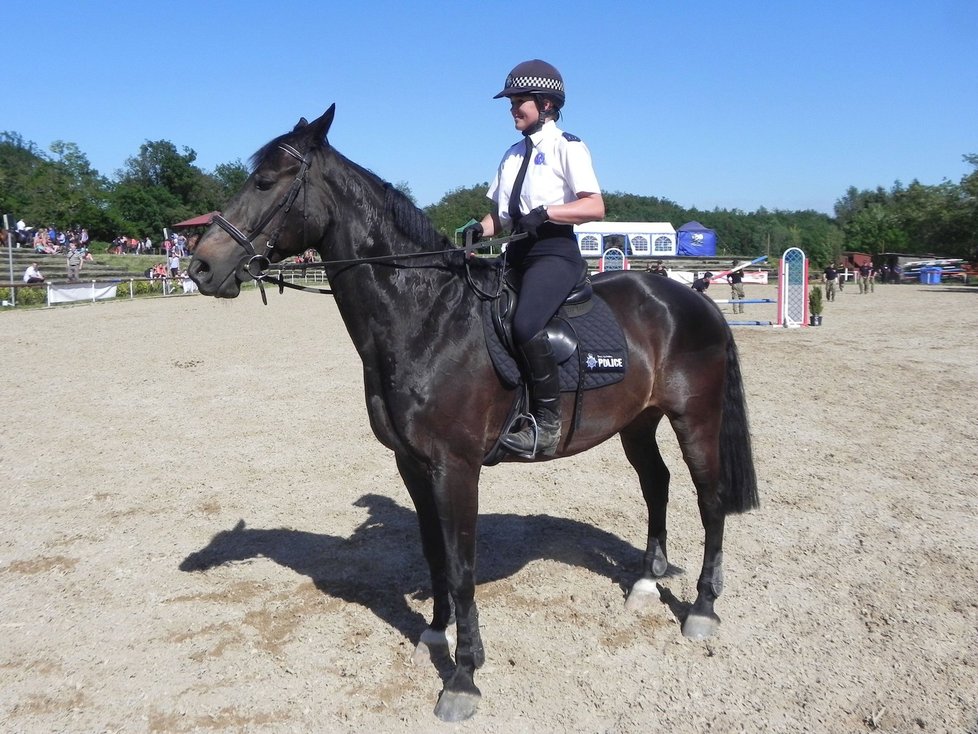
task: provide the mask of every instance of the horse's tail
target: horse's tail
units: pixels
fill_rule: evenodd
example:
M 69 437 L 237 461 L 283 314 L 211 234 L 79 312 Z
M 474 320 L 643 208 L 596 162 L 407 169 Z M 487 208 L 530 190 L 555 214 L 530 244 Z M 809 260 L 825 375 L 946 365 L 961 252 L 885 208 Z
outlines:
M 720 434 L 720 452 L 722 499 L 725 513 L 741 513 L 759 507 L 759 501 L 745 397 L 737 349 L 733 336 L 729 334 L 726 358 L 726 374 Z

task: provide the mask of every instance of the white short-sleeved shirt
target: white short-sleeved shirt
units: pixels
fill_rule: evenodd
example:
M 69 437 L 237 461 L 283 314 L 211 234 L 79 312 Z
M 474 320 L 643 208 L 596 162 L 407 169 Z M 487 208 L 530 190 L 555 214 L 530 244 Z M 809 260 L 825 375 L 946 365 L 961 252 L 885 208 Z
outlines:
M 532 155 L 520 194 L 520 211 L 524 214 L 539 206 L 568 203 L 577 199 L 579 194 L 589 193 L 600 194 L 600 189 L 587 146 L 578 138 L 560 130 L 553 121 L 547 121 L 540 130 L 529 136 L 533 144 Z M 499 218 L 504 225 L 509 223 L 509 199 L 524 156 L 525 142 L 521 140 L 508 149 L 501 162 L 486 196 L 495 202 Z

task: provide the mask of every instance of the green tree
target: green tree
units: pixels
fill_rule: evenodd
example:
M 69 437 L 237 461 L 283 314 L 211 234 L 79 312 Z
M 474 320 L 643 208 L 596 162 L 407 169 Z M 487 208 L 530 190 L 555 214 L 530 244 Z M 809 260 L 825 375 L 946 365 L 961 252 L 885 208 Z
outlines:
M 655 222 L 672 222 L 676 227 L 686 222 L 685 211 L 675 203 L 668 200 L 655 197 L 634 195 L 621 192 L 603 194 L 606 212 L 605 221 L 630 222 L 640 222 L 644 221 Z
M 471 219 L 480 220 L 486 216 L 491 210 L 492 204 L 485 194 L 488 188 L 488 182 L 466 188 L 460 187 L 449 192 L 438 202 L 429 206 L 424 209 L 425 214 L 430 218 L 438 231 L 449 238 L 454 239 L 456 229 L 464 225 Z
M 170 141 L 148 141 L 141 146 L 139 154 L 128 159 L 112 195 L 111 215 L 124 234 L 138 237 L 159 235 L 164 228 L 176 222 L 219 207 L 222 191 L 219 183 L 195 166 L 196 154 L 193 150 L 185 147 L 182 155 Z
M 217 197 L 220 203 L 214 209 L 221 209 L 236 193 L 242 189 L 249 175 L 248 169 L 238 158 L 235 162 L 220 164 L 215 167 L 211 177 L 217 186 Z
M 929 253 L 966 258 L 973 257 L 978 243 L 975 223 L 977 218 L 974 193 L 969 194 L 968 185 L 977 185 L 970 174 L 957 184 L 946 180 L 935 186 L 924 185 L 915 180 L 907 187 L 898 181 L 888 190 L 879 187 L 874 191 L 859 191 L 851 187 L 844 197 L 836 202 L 835 212 L 838 224 L 844 233 L 846 248 L 876 253 L 883 252 Z M 966 156 L 965 161 L 975 163 Z
M 35 196 L 29 182 L 35 171 L 45 163 L 45 156 L 33 142 L 25 141 L 21 135 L 13 132 L 1 132 L 0 137 L 0 214 L 6 213 L 25 219 L 31 223 L 43 221 L 43 216 L 39 219 L 35 216 L 38 212 L 31 206 Z
M 845 226 L 844 233 L 848 249 L 875 254 L 886 252 L 906 252 L 909 243 L 909 239 L 905 230 L 901 229 L 898 218 L 893 210 L 882 203 L 873 203 L 856 213 Z
M 88 227 L 91 233 L 105 229 L 109 221 L 107 213 L 108 203 L 108 182 L 92 168 L 87 158 L 74 143 L 56 141 L 50 148 L 54 158 L 42 168 L 50 183 L 50 189 L 38 187 L 39 192 L 45 191 L 52 195 L 46 202 L 42 197 L 35 202 L 49 212 L 49 222 L 60 228 Z
M 961 224 L 962 242 L 962 251 L 967 252 L 963 256 L 978 261 L 978 154 L 968 154 L 963 156 L 963 160 L 975 169 L 960 181 L 961 193 L 959 216 Z

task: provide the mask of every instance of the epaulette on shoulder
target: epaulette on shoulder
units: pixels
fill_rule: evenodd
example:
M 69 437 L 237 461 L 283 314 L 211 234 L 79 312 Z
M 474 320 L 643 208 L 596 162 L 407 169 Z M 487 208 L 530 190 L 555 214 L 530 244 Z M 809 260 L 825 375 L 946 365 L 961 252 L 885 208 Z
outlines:
M 581 142 L 580 138 L 572 134 L 565 132 L 561 133 L 565 139 L 570 142 Z

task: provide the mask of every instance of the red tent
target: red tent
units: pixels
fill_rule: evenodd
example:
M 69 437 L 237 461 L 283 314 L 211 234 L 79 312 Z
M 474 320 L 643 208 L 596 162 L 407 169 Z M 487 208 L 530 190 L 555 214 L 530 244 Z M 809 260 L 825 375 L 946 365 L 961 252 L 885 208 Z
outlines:
M 181 228 L 187 228 L 203 226 L 207 226 L 211 224 L 213 216 L 220 213 L 219 211 L 213 211 L 206 214 L 197 216 L 172 225 L 170 227 L 174 229 Z

